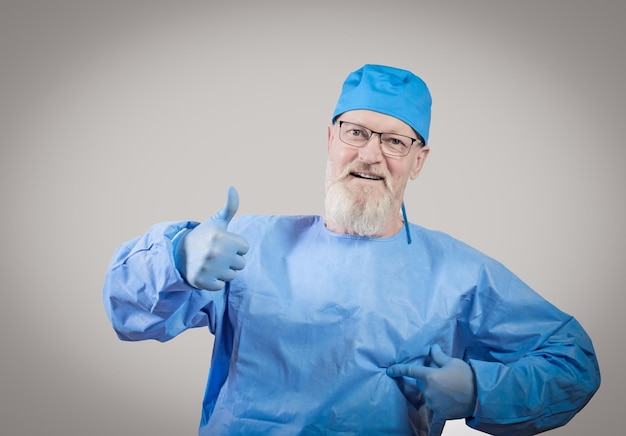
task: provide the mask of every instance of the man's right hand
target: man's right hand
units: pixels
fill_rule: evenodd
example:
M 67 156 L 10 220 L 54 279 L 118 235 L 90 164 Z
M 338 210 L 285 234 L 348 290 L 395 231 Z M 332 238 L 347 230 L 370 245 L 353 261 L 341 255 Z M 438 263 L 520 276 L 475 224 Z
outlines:
M 231 220 L 236 213 L 239 205 L 239 197 L 235 188 L 229 187 L 227 199 L 222 209 L 210 218 L 182 236 L 182 240 L 176 245 L 174 255 L 176 266 L 183 277 L 188 283 L 196 288 L 217 291 L 223 288 L 226 282 L 234 279 L 237 271 L 243 269 L 245 265 L 245 260 L 243 256 L 247 252 L 249 247 L 247 241 L 240 236 L 226 231 Z

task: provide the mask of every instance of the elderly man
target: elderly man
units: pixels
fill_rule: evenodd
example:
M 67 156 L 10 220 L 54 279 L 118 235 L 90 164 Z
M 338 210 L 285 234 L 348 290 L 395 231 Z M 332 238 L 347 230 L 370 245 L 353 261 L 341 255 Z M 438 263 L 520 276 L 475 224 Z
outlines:
M 592 342 L 578 322 L 545 300 L 500 263 L 453 238 L 407 222 L 403 201 L 406 184 L 419 175 L 428 155 L 431 96 L 425 83 L 411 72 L 387 66 L 365 65 L 347 77 L 328 130 L 326 216 L 273 216 L 247 215 L 235 218 L 239 197 L 232 187 L 223 208 L 206 222 L 162 223 L 116 249 L 104 286 L 104 305 L 118 335 L 123 340 L 169 340 L 189 328 L 207 326 L 216 337 L 199 434 L 441 434 L 447 419 L 465 418 L 468 425 L 491 434 L 532 434 L 566 424 L 590 399 L 601 382 Z

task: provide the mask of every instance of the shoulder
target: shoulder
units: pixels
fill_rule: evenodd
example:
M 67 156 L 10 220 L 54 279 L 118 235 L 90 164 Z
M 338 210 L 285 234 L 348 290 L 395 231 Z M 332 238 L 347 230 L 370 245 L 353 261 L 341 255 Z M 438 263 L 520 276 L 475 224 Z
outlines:
M 454 265 L 467 267 L 471 264 L 477 268 L 502 269 L 507 269 L 501 263 L 487 254 L 447 233 L 441 231 L 428 229 L 411 223 L 410 227 L 413 238 L 414 249 L 424 251 L 432 259 Z
M 249 235 L 255 235 L 273 233 L 284 233 L 301 232 L 316 225 L 320 222 L 320 217 L 315 215 L 301 215 L 297 216 L 277 215 L 268 215 L 248 214 L 234 218 L 229 227 L 229 231 Z
M 475 248 L 451 235 L 442 231 L 429 229 L 415 224 L 410 224 L 410 227 L 413 238 L 417 243 L 425 246 L 430 250 L 437 252 L 463 252 L 473 256 L 482 257 L 486 255 Z

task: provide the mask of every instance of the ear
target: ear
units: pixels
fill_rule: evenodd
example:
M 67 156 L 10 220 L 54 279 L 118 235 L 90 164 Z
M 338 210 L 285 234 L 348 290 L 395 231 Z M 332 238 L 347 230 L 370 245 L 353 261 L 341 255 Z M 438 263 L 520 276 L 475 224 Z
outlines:
M 330 124 L 328 127 L 328 138 L 327 149 L 328 153 L 330 151 L 330 147 L 333 137 L 333 124 Z
M 414 161 L 413 160 L 413 165 L 410 172 L 410 179 L 413 180 L 419 175 L 428 155 L 430 150 L 429 146 L 426 145 L 419 149 Z

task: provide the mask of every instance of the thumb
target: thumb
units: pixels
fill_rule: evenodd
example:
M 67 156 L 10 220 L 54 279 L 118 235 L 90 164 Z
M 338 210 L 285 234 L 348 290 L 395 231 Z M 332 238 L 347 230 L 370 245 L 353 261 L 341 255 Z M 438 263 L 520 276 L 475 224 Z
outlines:
M 430 354 L 434 363 L 439 367 L 445 366 L 452 358 L 443 352 L 441 348 L 438 344 L 434 344 L 431 348 Z
M 211 219 L 222 228 L 225 230 L 236 213 L 238 209 L 239 205 L 239 198 L 237 190 L 232 186 L 228 188 L 227 198 L 223 206 Z

